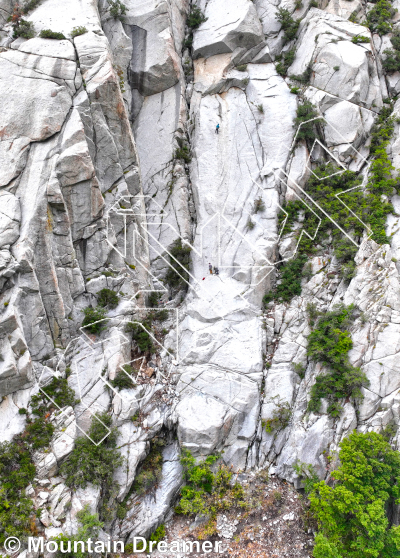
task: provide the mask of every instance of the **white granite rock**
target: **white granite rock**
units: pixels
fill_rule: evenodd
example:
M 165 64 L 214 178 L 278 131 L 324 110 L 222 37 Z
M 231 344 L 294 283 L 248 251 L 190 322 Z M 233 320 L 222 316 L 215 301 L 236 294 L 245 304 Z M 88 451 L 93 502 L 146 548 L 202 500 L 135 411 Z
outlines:
M 261 42 L 263 38 L 261 24 L 259 20 L 254 6 L 251 0 L 234 0 L 227 5 L 223 0 L 212 0 L 208 2 L 202 1 L 198 4 L 207 19 L 194 33 L 193 50 L 193 57 L 198 58 L 203 57 L 207 58 L 214 55 L 230 52 L 234 52 L 235 48 L 242 47 L 249 49 Z M 225 22 L 221 27 L 221 16 Z

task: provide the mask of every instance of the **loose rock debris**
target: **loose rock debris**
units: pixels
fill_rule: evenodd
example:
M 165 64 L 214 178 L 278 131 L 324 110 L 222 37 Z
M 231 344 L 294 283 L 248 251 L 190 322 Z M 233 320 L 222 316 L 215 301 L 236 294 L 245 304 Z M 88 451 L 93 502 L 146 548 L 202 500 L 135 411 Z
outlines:
M 223 558 L 311 558 L 314 538 L 313 531 L 315 526 L 310 519 L 306 498 L 287 483 L 275 478 L 265 481 L 260 474 L 253 473 L 240 476 L 246 478 L 243 482 L 249 507 L 245 509 L 232 509 L 218 515 L 216 519 L 202 518 L 189 518 L 185 516 L 174 515 L 165 525 L 166 535 L 164 540 L 168 543 L 179 540 L 204 542 L 206 540 L 212 541 L 214 550 L 216 541 L 221 541 L 221 553 L 189 552 L 170 555 L 156 551 L 151 554 L 152 558 L 172 557 L 181 558 L 198 558 L 202 557 Z M 147 554 L 134 554 L 139 558 L 144 558 Z

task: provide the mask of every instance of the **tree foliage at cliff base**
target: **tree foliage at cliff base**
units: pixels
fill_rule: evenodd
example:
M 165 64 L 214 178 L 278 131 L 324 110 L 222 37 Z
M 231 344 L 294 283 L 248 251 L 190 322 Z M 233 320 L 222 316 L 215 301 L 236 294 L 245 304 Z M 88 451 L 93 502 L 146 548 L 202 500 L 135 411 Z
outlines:
M 313 553 L 314 558 L 398 558 L 400 554 L 400 526 L 391 525 L 389 516 L 394 505 L 400 503 L 400 452 L 393 450 L 383 436 L 374 432 L 360 433 L 354 432 L 340 444 L 340 466 L 331 474 L 333 486 L 329 485 L 324 481 L 315 483 L 309 496 L 311 511 L 318 523 L 319 531 Z

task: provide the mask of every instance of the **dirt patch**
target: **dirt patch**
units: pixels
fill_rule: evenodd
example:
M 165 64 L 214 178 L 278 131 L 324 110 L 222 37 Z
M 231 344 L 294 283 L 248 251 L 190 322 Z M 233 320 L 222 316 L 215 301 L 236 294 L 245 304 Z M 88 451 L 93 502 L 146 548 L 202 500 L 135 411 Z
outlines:
M 204 518 L 191 518 L 175 515 L 165 524 L 166 535 L 163 540 L 169 543 L 173 541 L 199 541 L 201 545 L 205 540 L 212 543 L 213 552 L 174 552 L 160 553 L 156 550 L 150 554 L 151 558 L 198 558 L 202 557 L 221 558 L 311 558 L 314 538 L 312 530 L 315 526 L 309 522 L 307 500 L 289 484 L 273 477 L 269 480 L 259 474 L 240 475 L 239 480 L 245 488 L 247 507 L 243 509 L 235 509 L 219 514 L 214 521 Z M 220 542 L 221 552 L 215 552 L 215 542 Z M 148 554 L 134 554 L 139 558 L 145 558 Z

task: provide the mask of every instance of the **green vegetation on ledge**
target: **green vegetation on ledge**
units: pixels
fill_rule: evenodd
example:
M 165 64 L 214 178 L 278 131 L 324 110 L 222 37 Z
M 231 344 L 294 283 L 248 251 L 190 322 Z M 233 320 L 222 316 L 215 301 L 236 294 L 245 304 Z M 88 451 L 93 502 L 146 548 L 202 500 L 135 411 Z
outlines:
M 110 14 L 114 19 L 118 19 L 122 21 L 124 16 L 126 15 L 126 6 L 119 0 L 109 0 L 109 6 L 110 6 L 109 10 Z
M 286 77 L 287 75 L 288 68 L 290 67 L 294 60 L 295 56 L 295 49 L 291 49 L 291 50 L 285 52 L 281 55 L 276 56 L 276 62 L 277 60 L 276 69 L 277 73 L 283 77 Z
M 296 129 L 296 146 L 301 140 L 305 140 L 310 150 L 315 140 L 321 137 L 321 132 L 319 129 L 318 114 L 316 109 L 310 101 L 305 100 L 302 104 L 299 105 L 296 111 L 296 117 L 294 121 L 294 125 Z M 293 76 L 296 79 L 300 76 Z
M 97 293 L 98 303 L 99 306 L 108 308 L 113 309 L 117 307 L 119 301 L 119 297 L 117 293 L 113 290 L 107 288 L 103 288 Z
M 71 38 L 75 38 L 76 37 L 84 34 L 88 32 L 87 28 L 83 26 L 76 26 L 78 27 L 74 27 L 71 32 Z
M 84 317 L 82 323 L 82 327 L 86 329 L 93 334 L 97 334 L 106 328 L 105 323 L 106 309 L 101 306 L 95 308 L 87 307 L 83 309 Z
M 367 14 L 367 25 L 372 33 L 377 33 L 382 36 L 392 31 L 393 26 L 391 21 L 397 10 L 394 8 L 389 0 L 378 0 L 375 5 Z
M 162 468 L 163 460 L 162 451 L 166 444 L 162 438 L 154 438 L 150 444 L 150 450 L 147 456 L 141 464 L 132 487 L 132 491 L 142 496 L 157 487 L 162 477 Z
M 39 37 L 41 38 L 59 40 L 63 40 L 67 38 L 61 33 L 53 31 L 49 29 L 45 29 L 40 32 Z
M 243 488 L 238 482 L 232 483 L 233 472 L 223 465 L 216 466 L 216 462 L 220 459 L 218 455 L 209 455 L 204 461 L 197 463 L 195 459 L 188 450 L 182 449 L 182 455 L 181 462 L 184 468 L 185 484 L 181 490 L 180 496 L 180 500 L 176 509 L 177 513 L 186 515 L 203 514 L 208 514 L 211 520 L 215 519 L 217 513 L 236 507 L 246 507 Z
M 118 433 L 115 427 L 112 427 L 112 417 L 105 412 L 94 415 L 91 425 L 86 435 L 77 439 L 74 448 L 60 468 L 60 472 L 65 478 L 66 485 L 74 489 L 86 487 L 88 483 L 101 487 L 101 496 L 102 500 L 101 513 L 102 519 L 109 520 L 113 518 L 115 502 L 114 502 L 118 486 L 113 480 L 114 470 L 124 462 L 117 447 L 117 441 Z
M 348 354 L 353 345 L 350 333 L 347 328 L 351 325 L 354 318 L 354 306 L 337 305 L 333 310 L 325 313 L 316 318 L 316 324 L 308 338 L 307 354 L 313 361 L 321 364 L 327 371 L 319 375 L 311 389 L 311 396 L 308 406 L 308 410 L 316 413 L 320 410 L 322 398 L 328 399 L 329 404 L 327 412 L 335 418 L 340 415 L 342 408 L 339 401 L 349 397 L 357 399 L 362 399 L 361 386 L 369 386 L 369 381 L 360 368 L 352 366 L 349 361 Z
M 289 42 L 295 38 L 300 24 L 300 20 L 295 20 L 287 9 L 283 8 L 279 8 L 276 13 L 276 18 L 281 24 L 282 28 L 284 32 L 284 36 L 285 42 Z
M 61 534 L 53 538 L 59 545 L 59 550 L 55 553 L 55 558 L 89 558 L 90 554 L 82 551 L 81 547 L 78 543 L 80 540 L 85 542 L 90 538 L 93 540 L 98 540 L 98 535 L 104 524 L 99 519 L 97 514 L 91 514 L 89 505 L 88 504 L 76 514 L 79 524 L 78 530 L 76 535 L 69 535 Z M 76 551 L 75 553 L 73 543 L 77 543 Z M 69 544 L 71 545 L 71 551 L 68 552 Z
M 32 499 L 26 497 L 25 490 L 29 484 L 33 481 L 36 474 L 36 469 L 32 458 L 35 451 L 42 450 L 48 446 L 54 431 L 54 426 L 51 420 L 52 412 L 64 407 L 77 404 L 74 391 L 68 385 L 65 379 L 53 378 L 49 385 L 42 389 L 52 399 L 50 400 L 41 392 L 32 397 L 30 404 L 31 414 L 24 408 L 22 414 L 27 415 L 27 424 L 25 430 L 14 438 L 12 442 L 5 442 L 0 444 L 0 544 L 2 545 L 8 536 L 15 536 L 23 539 L 28 535 L 35 534 L 35 516 Z
M 272 300 L 279 302 L 288 302 L 295 296 L 301 294 L 301 287 L 302 271 L 307 259 L 305 255 L 299 255 L 284 264 L 280 270 L 280 282 L 275 289 L 265 294 L 263 298 L 263 304 L 265 308 Z
M 190 255 L 191 249 L 188 245 L 183 245 L 181 239 L 177 239 L 168 249 L 169 253 L 170 266 L 165 277 L 165 282 L 172 288 L 182 289 L 187 289 L 187 283 L 189 280 L 189 273 L 188 273 L 190 262 Z
M 277 430 L 281 430 L 287 427 L 289 424 L 292 413 L 289 403 L 286 401 L 281 401 L 279 397 L 275 396 L 272 401 L 275 405 L 271 418 L 262 420 L 262 426 L 265 428 L 266 432 L 270 434 Z

